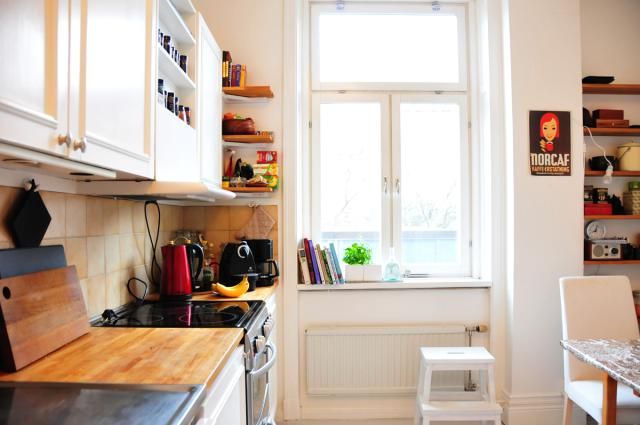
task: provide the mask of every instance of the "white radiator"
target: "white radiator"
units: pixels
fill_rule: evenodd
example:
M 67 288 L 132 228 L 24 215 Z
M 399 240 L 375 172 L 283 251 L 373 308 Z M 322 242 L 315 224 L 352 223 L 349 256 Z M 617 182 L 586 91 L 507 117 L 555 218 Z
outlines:
M 465 329 L 465 325 L 428 325 L 424 326 L 354 327 L 323 327 L 306 329 L 307 393 L 314 395 L 390 395 L 415 394 L 419 362 L 419 347 L 430 346 L 453 346 L 458 347 L 467 345 Z M 432 384 L 433 390 L 460 391 L 464 388 L 464 372 L 434 372 Z

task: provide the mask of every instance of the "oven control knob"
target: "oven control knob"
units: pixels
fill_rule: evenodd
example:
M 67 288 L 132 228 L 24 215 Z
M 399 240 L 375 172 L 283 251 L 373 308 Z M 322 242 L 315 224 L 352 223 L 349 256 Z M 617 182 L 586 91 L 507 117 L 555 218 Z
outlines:
M 255 340 L 255 342 L 256 352 L 260 353 L 260 352 L 264 351 L 266 344 L 266 338 L 263 336 L 258 336 Z
M 271 334 L 273 326 L 273 323 L 269 320 L 268 320 L 264 323 L 263 328 L 263 332 L 265 336 L 266 337 L 267 337 Z

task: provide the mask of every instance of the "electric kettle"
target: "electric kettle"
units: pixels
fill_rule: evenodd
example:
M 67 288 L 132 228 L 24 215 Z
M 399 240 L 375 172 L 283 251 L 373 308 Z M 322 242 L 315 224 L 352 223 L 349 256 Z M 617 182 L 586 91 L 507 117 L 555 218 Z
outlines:
M 161 247 L 163 257 L 162 280 L 160 291 L 161 300 L 171 300 L 182 301 L 191 299 L 192 293 L 192 282 L 200 273 L 202 269 L 204 257 L 204 253 L 200 245 L 194 244 L 176 245 L 174 241 L 170 241 L 168 245 Z M 199 260 L 197 267 L 193 267 L 193 256 Z

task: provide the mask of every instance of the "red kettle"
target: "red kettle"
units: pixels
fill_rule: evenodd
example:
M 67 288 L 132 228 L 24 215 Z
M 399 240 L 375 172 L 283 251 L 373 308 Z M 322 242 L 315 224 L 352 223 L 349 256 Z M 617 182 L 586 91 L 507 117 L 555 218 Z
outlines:
M 160 291 L 161 299 L 166 300 L 182 301 L 191 299 L 192 295 L 192 272 L 187 253 L 187 248 L 191 245 L 177 245 L 171 240 L 168 245 L 161 247 L 163 257 L 162 280 Z

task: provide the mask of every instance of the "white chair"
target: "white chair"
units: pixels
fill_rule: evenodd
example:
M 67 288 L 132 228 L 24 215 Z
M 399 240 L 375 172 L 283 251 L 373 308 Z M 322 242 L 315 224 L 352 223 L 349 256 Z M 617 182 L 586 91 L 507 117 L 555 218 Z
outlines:
M 500 425 L 500 420 L 502 409 L 496 401 L 494 369 L 495 359 L 484 347 L 421 347 L 420 352 L 420 370 L 418 378 L 415 419 L 414 424 L 419 425 L 430 425 L 432 421 L 490 421 L 495 425 Z M 479 371 L 481 381 L 479 393 L 449 393 L 446 401 L 434 400 L 434 395 L 431 390 L 432 375 L 434 371 Z M 470 395 L 474 399 L 469 399 Z
M 562 322 L 562 339 L 588 339 L 592 338 L 627 339 L 636 339 L 640 338 L 630 282 L 626 276 L 592 276 L 588 277 L 566 277 L 560 279 Z M 602 407 L 603 395 L 602 372 L 579 360 L 565 349 L 563 356 L 564 368 L 565 397 L 564 408 L 564 425 L 572 424 L 572 412 L 574 403 L 578 405 L 600 424 L 602 420 Z M 618 383 L 617 388 L 617 424 L 640 424 L 640 397 L 636 397 L 628 386 Z

